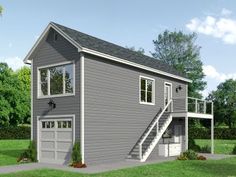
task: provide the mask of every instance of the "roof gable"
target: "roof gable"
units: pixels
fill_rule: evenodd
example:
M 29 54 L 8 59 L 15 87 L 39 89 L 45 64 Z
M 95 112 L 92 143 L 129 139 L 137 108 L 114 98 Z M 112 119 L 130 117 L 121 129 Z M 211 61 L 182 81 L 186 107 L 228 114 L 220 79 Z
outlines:
M 117 45 L 97 38 L 75 30 L 69 28 L 55 23 L 51 22 L 47 27 L 43 33 L 35 44 L 32 48 L 29 53 L 24 60 L 25 63 L 27 63 L 31 55 L 37 46 L 40 42 L 46 35 L 50 28 L 52 28 L 58 32 L 77 48 L 78 48 L 78 51 L 85 51 L 83 52 L 93 51 L 92 54 L 103 54 L 109 58 L 113 57 L 119 62 L 136 65 L 144 69 L 149 70 L 151 69 L 160 71 L 159 75 L 160 74 L 167 75 L 170 77 L 175 77 L 176 76 L 180 79 L 188 82 L 192 82 L 186 76 L 176 70 L 172 67 L 165 63 L 157 59 L 144 55 L 140 54 L 136 52 Z

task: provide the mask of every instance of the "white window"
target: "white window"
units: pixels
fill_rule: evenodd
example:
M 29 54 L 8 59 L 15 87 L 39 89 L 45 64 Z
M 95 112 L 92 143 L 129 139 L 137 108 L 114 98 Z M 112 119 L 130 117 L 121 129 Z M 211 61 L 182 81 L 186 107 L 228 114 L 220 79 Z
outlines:
M 55 128 L 55 122 L 53 121 L 42 121 L 42 128 L 44 129 L 48 129 Z
M 145 104 L 149 104 L 154 105 L 155 103 L 155 80 L 151 78 L 140 76 L 140 90 L 139 88 L 140 92 L 139 95 L 140 103 Z
M 74 93 L 74 69 L 73 64 L 67 64 L 65 65 L 55 66 L 44 68 L 40 68 L 39 71 L 39 86 L 38 84 L 39 94 L 38 92 L 39 97 L 43 97 L 63 95 L 70 95 Z

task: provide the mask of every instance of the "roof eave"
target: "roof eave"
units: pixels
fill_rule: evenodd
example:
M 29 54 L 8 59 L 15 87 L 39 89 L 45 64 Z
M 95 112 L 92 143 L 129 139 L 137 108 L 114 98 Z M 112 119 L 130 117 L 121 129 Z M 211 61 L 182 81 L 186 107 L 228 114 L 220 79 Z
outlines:
M 83 47 L 74 40 L 68 35 L 59 28 L 53 23 L 51 21 L 37 40 L 36 42 L 23 60 L 25 64 L 31 64 L 32 59 L 32 55 L 35 50 L 40 43 L 45 37 L 51 28 L 52 28 L 56 31 L 66 39 L 74 46 L 78 49 L 78 52 L 83 52 L 101 57 L 115 61 L 121 63 L 126 64 L 131 66 L 149 71 L 163 75 L 180 80 L 190 83 L 192 83 L 192 80 L 186 78 L 173 74 L 169 73 L 156 69 L 139 64 L 133 62 L 120 58 L 110 55 L 96 51 L 91 49 L 85 48 Z

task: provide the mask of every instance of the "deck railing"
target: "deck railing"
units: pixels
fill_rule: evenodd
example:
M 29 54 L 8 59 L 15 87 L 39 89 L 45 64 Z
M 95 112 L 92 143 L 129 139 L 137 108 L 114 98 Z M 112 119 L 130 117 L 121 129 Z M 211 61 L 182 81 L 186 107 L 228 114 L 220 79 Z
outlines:
M 204 100 L 196 98 L 190 97 L 186 97 L 188 98 L 173 98 L 173 112 L 188 112 L 202 114 L 208 114 L 213 115 L 213 102 L 211 101 Z

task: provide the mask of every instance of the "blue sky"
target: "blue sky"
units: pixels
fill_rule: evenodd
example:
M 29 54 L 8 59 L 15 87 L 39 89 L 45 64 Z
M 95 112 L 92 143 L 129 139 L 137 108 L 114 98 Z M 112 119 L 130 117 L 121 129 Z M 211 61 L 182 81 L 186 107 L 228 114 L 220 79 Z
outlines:
M 137 48 L 141 47 L 145 49 L 147 56 L 154 49 L 152 40 L 157 38 L 158 34 L 162 32 L 166 29 L 171 30 L 181 30 L 187 33 L 194 32 L 198 33 L 198 39 L 196 43 L 201 46 L 201 56 L 204 66 L 204 70 L 208 84 L 204 94 L 215 89 L 218 84 L 228 78 L 236 78 L 236 1 L 231 1 L 215 0 L 209 1 L 205 0 L 199 1 L 182 0 L 182 1 L 165 0 L 161 1 L 155 0 L 138 0 L 134 1 L 130 0 L 78 0 L 74 1 L 54 0 L 42 0 L 38 1 L 28 0 L 23 0 L 19 1 L 15 0 L 0 0 L 0 4 L 4 7 L 4 11 L 3 15 L 0 19 L 0 61 L 6 61 L 14 70 L 24 65 L 22 60 L 30 49 L 49 22 L 53 21 L 89 34 L 117 44 L 123 46 L 134 46 Z

